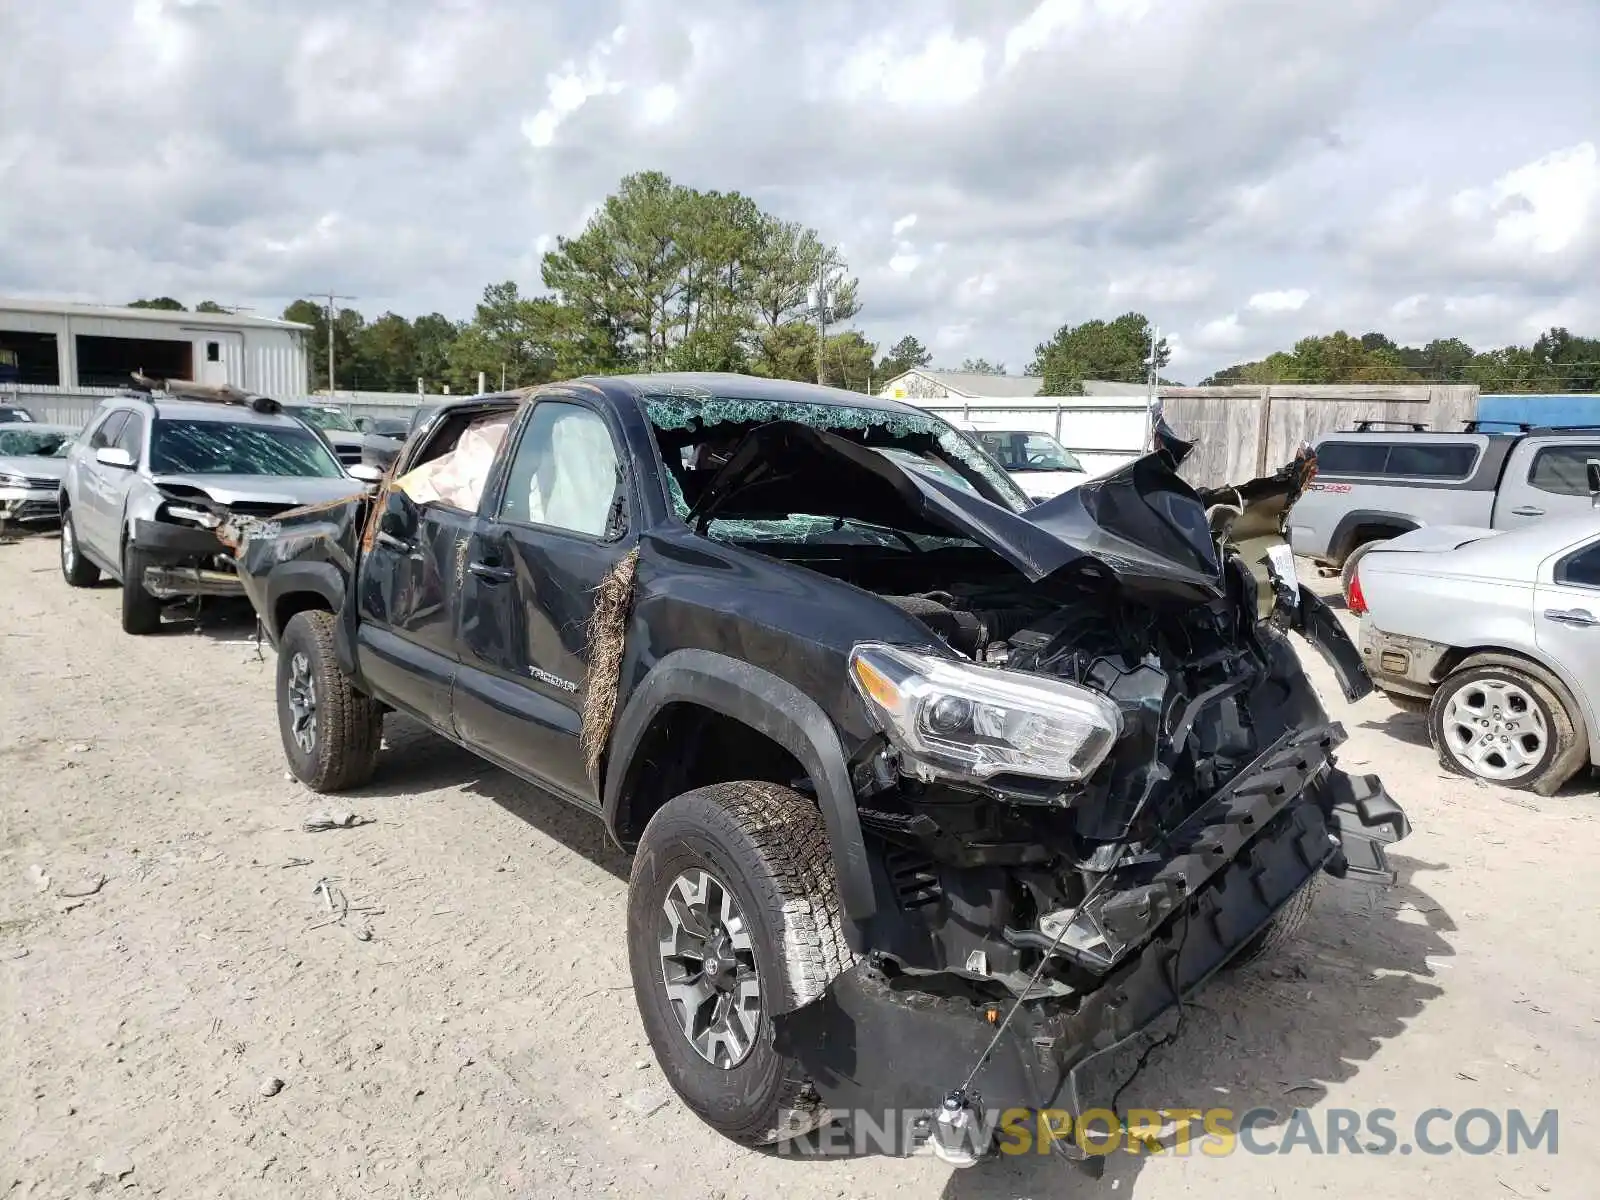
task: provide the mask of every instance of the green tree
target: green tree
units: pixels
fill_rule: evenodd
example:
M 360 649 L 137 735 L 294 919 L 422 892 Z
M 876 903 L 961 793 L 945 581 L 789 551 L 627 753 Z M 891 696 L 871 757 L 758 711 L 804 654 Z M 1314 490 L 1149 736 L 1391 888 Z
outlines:
M 132 308 L 182 312 L 188 311 L 184 305 L 175 299 L 163 296 L 151 299 L 140 299 L 130 302 L 126 307 Z
M 963 361 L 961 368 L 963 372 L 975 374 L 1001 376 L 1007 373 L 1003 364 L 992 363 L 982 358 L 968 358 Z
M 1141 381 L 1148 376 L 1152 329 L 1144 314 L 1130 312 L 1111 321 L 1093 320 L 1077 325 L 1063 325 L 1051 340 L 1038 346 L 1027 373 L 1043 377 L 1042 395 L 1081 395 L 1084 380 Z M 1160 339 L 1155 348 L 1157 372 L 1166 365 L 1170 356 L 1167 340 Z
M 881 382 L 881 377 L 875 376 L 875 358 L 877 346 L 867 340 L 857 331 L 851 330 L 826 338 L 822 375 L 824 383 L 830 386 L 866 393 L 873 384 Z
M 196 305 L 194 310 L 196 313 L 219 314 L 229 314 L 230 310 L 213 300 L 207 300 L 203 301 Z
M 932 355 L 918 338 L 907 334 L 898 340 L 879 361 L 875 372 L 876 376 L 886 381 L 915 368 L 929 366 L 932 362 Z
M 299 299 L 287 306 L 282 314 L 282 319 L 312 326 L 312 332 L 307 347 L 313 391 L 327 389 L 330 385 L 327 372 L 329 328 L 325 309 L 312 299 Z M 365 323 L 361 313 L 352 309 L 339 309 L 333 330 L 335 369 L 338 374 L 337 389 L 350 390 L 366 386 L 360 380 L 362 365 L 358 353 L 358 340 Z

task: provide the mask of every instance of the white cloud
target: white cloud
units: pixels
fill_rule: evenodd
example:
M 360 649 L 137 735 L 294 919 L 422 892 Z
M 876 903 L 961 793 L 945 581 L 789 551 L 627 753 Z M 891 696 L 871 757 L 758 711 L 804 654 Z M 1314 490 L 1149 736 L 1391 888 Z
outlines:
M 1491 230 L 1493 248 L 1511 253 L 1557 254 L 1571 249 L 1580 236 L 1593 233 L 1600 218 L 1600 161 L 1591 141 L 1553 153 L 1503 175 L 1487 188 L 1460 191 L 1450 200 L 1450 212 L 1461 220 L 1487 225 Z
M 920 255 L 908 247 L 904 247 L 890 258 L 888 263 L 889 269 L 897 274 L 909 274 L 917 269 L 922 260 Z
M 858 46 L 846 60 L 841 79 L 847 96 L 866 103 L 879 98 L 896 107 L 937 109 L 959 106 L 973 99 L 983 88 L 987 46 L 978 38 L 957 39 L 948 30 L 931 35 L 918 51 L 908 53 L 904 41 L 896 36 L 874 38 Z
M 595 44 L 581 69 L 575 61 L 569 61 L 562 70 L 547 77 L 547 104 L 522 124 L 524 135 L 535 148 L 542 148 L 551 145 L 560 126 L 590 99 L 597 96 L 619 92 L 624 85 L 607 77 L 606 61 L 615 49 L 626 40 L 627 28 L 619 24 L 607 38 Z
M 1201 325 L 1195 336 L 1195 344 L 1202 349 L 1214 351 L 1235 350 L 1245 344 L 1246 332 L 1240 321 L 1237 313 L 1231 313 L 1221 317 L 1208 321 Z
M 1300 311 L 1310 298 L 1310 292 L 1304 288 L 1256 293 L 1248 299 L 1248 307 L 1258 312 L 1270 314 L 1288 313 Z
M 1204 298 L 1212 292 L 1215 282 L 1213 272 L 1189 268 L 1158 268 L 1153 270 L 1134 272 L 1112 279 L 1105 290 L 1114 303 L 1151 304 L 1156 305 L 1185 304 Z
M 1004 62 L 1008 68 L 1027 55 L 1049 48 L 1066 36 L 1084 31 L 1097 15 L 1108 22 L 1137 22 L 1147 15 L 1151 7 L 1151 0 L 1041 0 L 1025 18 L 1010 29 L 1005 37 Z
M 892 226 L 891 231 L 894 236 L 898 237 L 905 232 L 915 226 L 917 219 L 917 214 L 913 212 L 905 215 L 895 220 Z
M 677 88 L 669 84 L 657 84 L 644 93 L 642 104 L 643 117 L 648 124 L 661 124 L 670 119 L 678 109 L 679 95 Z

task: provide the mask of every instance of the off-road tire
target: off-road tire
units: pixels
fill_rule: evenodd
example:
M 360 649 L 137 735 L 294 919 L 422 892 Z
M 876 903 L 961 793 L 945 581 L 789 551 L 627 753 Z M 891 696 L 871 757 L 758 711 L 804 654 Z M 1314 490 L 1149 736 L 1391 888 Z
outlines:
M 1321 871 L 1314 875 L 1269 919 L 1268 923 L 1247 942 L 1229 962 L 1229 968 L 1240 967 L 1269 955 L 1296 938 L 1309 915 L 1321 882 Z
M 834 866 L 823 823 L 813 801 L 795 791 L 772 783 L 744 781 L 712 785 L 679 795 L 655 813 L 643 833 L 632 870 L 628 909 L 628 946 L 634 989 L 645 1029 L 667 1082 L 700 1118 L 732 1140 L 754 1147 L 804 1135 L 825 1123 L 829 1115 L 799 1063 L 776 1052 L 771 1037 L 772 1013 L 792 1010 L 819 997 L 831 981 L 858 961 L 843 936 Z M 667 998 L 658 943 L 658 923 L 665 895 L 680 873 L 693 867 L 708 871 L 731 890 L 750 928 L 762 998 L 761 1026 L 749 1055 L 727 1070 L 709 1063 L 691 1046 Z
M 83 555 L 70 507 L 63 509 L 61 519 L 61 566 L 63 577 L 70 587 L 85 588 L 95 586 L 100 580 L 101 574 L 98 568 Z
M 1556 677 L 1538 665 L 1513 656 L 1489 653 L 1469 656 L 1437 687 L 1429 710 L 1428 731 L 1442 767 L 1455 774 L 1479 778 L 1456 760 L 1444 743 L 1444 716 L 1450 698 L 1474 680 L 1500 679 L 1513 684 L 1527 692 L 1544 711 L 1548 736 L 1544 755 L 1532 769 L 1517 778 L 1485 780 L 1499 785 L 1551 797 L 1589 761 L 1588 739 L 1578 706 L 1565 686 Z
M 157 633 L 161 626 L 162 602 L 144 588 L 142 581 L 148 558 L 130 542 L 124 548 L 122 562 L 121 626 L 124 632 L 131 635 L 145 635 Z
M 1368 553 L 1386 544 L 1391 539 L 1379 538 L 1362 544 L 1354 549 L 1346 558 L 1340 569 L 1341 594 L 1348 608 L 1360 561 Z
M 321 609 L 297 613 L 285 627 L 278 650 L 276 688 L 280 733 L 287 761 L 294 776 L 311 789 L 325 794 L 365 785 L 375 772 L 382 736 L 382 706 L 376 701 L 358 692 L 339 665 L 334 649 L 335 615 Z M 309 752 L 300 747 L 293 733 L 293 715 L 288 699 L 291 668 L 297 655 L 305 655 L 315 690 L 316 707 Z

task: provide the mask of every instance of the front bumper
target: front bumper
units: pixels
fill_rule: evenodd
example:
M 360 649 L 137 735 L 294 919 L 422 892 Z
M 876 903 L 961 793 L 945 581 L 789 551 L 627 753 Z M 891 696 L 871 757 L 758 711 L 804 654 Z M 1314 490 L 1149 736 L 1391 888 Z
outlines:
M 0 489 L 0 522 L 33 524 L 59 521 L 59 492 L 55 489 L 43 489 L 6 487 Z
M 1392 634 L 1376 628 L 1369 615 L 1361 621 L 1359 641 L 1362 660 L 1370 676 L 1382 691 L 1427 699 L 1432 696 L 1444 674 L 1442 664 L 1451 647 L 1423 639 Z
M 133 542 L 148 562 L 142 584 L 151 595 L 165 600 L 185 596 L 244 596 L 244 587 L 231 567 L 232 559 L 228 550 L 212 530 L 151 520 L 137 520 L 135 524 Z M 207 566 L 202 563 L 224 564 Z
M 1110 894 L 1098 910 L 1127 941 L 1108 963 L 1097 987 L 1066 998 L 1026 999 L 972 1083 L 975 1100 L 994 1119 L 1010 1111 L 1062 1110 L 1074 1116 L 1111 1104 L 1129 1050 L 1160 1036 L 1176 1021 L 1179 1005 L 1238 953 L 1319 870 L 1390 881 L 1383 847 L 1410 832 L 1405 818 L 1375 777 L 1351 777 L 1331 766 L 1330 752 L 1344 734 L 1336 725 L 1281 742 L 1217 794 L 1177 835 L 1184 843 L 1156 874 L 1169 885 L 1164 903 L 1146 887 Z M 799 1059 L 826 1105 L 837 1113 L 862 1114 L 876 1127 L 903 1131 L 907 1153 L 931 1126 L 936 1105 L 963 1082 L 989 1046 L 1009 1005 L 977 997 L 954 976 L 896 973 L 888 962 L 869 960 L 837 979 L 818 1000 L 774 1019 L 776 1045 Z

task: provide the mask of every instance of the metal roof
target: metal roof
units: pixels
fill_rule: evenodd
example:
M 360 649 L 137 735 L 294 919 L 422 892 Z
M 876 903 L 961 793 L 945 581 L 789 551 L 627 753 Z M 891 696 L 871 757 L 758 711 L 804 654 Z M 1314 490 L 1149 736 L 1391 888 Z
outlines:
M 122 319 L 218 328 L 252 328 L 309 331 L 312 326 L 274 318 L 228 313 L 223 314 L 188 312 L 9 297 L 0 297 L 0 313 L 11 312 L 56 316 L 75 316 Z

